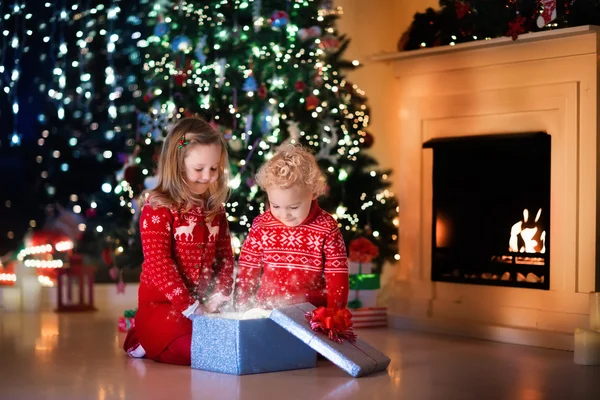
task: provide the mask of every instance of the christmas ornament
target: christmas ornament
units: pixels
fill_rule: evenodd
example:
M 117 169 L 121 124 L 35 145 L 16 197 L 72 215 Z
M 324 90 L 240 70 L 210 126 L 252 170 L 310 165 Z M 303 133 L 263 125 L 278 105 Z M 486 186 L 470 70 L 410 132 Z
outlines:
M 321 40 L 319 46 L 321 49 L 329 53 L 330 53 L 334 52 L 338 50 L 340 46 L 340 41 L 336 36 L 332 35 L 325 35 Z
M 254 29 L 255 33 L 256 32 L 260 31 L 262 24 L 261 10 L 262 6 L 262 0 L 254 0 L 253 4 L 252 13 Z
M 188 77 L 188 74 L 184 72 L 180 71 L 174 77 L 174 81 L 177 86 L 183 86 Z
M 454 4 L 456 11 L 457 18 L 460 20 L 461 19 L 470 11 L 470 5 L 462 1 L 456 1 Z
M 251 74 L 244 82 L 242 89 L 246 92 L 256 91 L 258 87 L 255 78 Z
M 162 14 L 160 14 L 157 19 L 157 23 L 154 28 L 154 35 L 160 37 L 164 36 L 168 31 L 168 25 L 164 22 L 164 18 Z
M 294 86 L 296 91 L 298 92 L 302 92 L 306 89 L 306 85 L 304 81 L 298 80 L 295 84 Z
M 191 41 L 187 36 L 183 35 L 179 35 L 172 39 L 171 44 L 171 49 L 176 52 L 181 51 L 186 53 L 190 51 L 192 45 Z
M 287 12 L 283 11 L 274 11 L 271 17 L 271 23 L 272 27 L 277 28 L 285 27 L 289 22 L 289 16 Z
M 249 133 L 252 129 L 253 119 L 253 115 L 252 113 L 248 113 L 245 118 L 245 130 L 244 128 L 245 134 L 245 144 L 247 144 L 249 140 Z
M 318 26 L 313 26 L 309 28 L 303 28 L 299 30 L 297 35 L 300 40 L 305 41 L 311 39 L 317 38 L 321 36 L 322 32 L 321 28 Z
M 230 147 L 233 151 L 237 152 L 241 150 L 243 146 L 243 141 L 238 138 L 239 139 L 233 139 L 228 141 L 229 149 Z
M 338 144 L 338 140 L 337 127 L 334 121 L 328 119 L 325 123 L 325 127 L 322 128 L 321 139 L 320 147 L 318 153 L 314 156 L 319 160 L 327 160 L 332 164 L 336 164 L 340 156 L 335 150 Z
M 517 14 L 517 16 L 513 21 L 509 22 L 509 28 L 506 36 L 510 36 L 513 40 L 516 40 L 520 34 L 524 33 L 525 31 L 524 25 L 527 19 L 519 14 Z
M 195 51 L 196 58 L 203 66 L 205 63 L 207 58 L 204 52 L 205 48 L 206 48 L 207 36 L 205 35 L 200 38 L 200 39 L 197 44 Z
M 295 141 L 298 141 L 300 137 L 300 129 L 297 121 L 287 120 L 287 130 L 290 138 Z
M 143 98 L 144 102 L 148 103 L 149 102 L 154 98 L 154 96 L 153 92 L 149 90 L 144 96 Z
M 364 148 L 370 148 L 374 143 L 374 139 L 373 135 L 367 132 L 364 136 L 363 139 L 364 141 L 362 142 Z
M 271 132 L 274 128 L 274 122 L 275 118 L 273 117 L 274 111 L 274 107 L 267 104 L 264 108 L 261 114 L 261 119 L 260 129 L 262 134 L 265 135 Z
M 137 164 L 130 164 L 125 168 L 124 173 L 124 180 L 129 183 L 132 187 L 136 187 L 137 185 L 141 183 L 141 175 L 142 177 L 140 166 Z
M 164 140 L 163 133 L 167 128 L 169 121 L 169 112 L 157 102 L 155 102 L 152 109 L 149 113 L 138 113 L 138 130 L 142 135 L 149 136 L 155 141 L 160 141 Z
M 155 176 L 152 176 L 145 178 L 144 182 L 144 186 L 146 190 L 151 190 L 155 188 L 158 184 L 159 179 L 158 175 L 153 175 Z
M 537 19 L 537 27 L 541 28 L 547 25 L 557 17 L 557 13 L 556 6 L 557 8 L 556 0 L 540 0 L 540 3 L 543 9 Z
M 321 72 L 314 77 L 313 81 L 316 87 L 321 87 L 323 84 L 323 78 L 321 74 Z
M 214 65 L 215 72 L 217 73 L 217 82 L 219 86 L 223 86 L 223 85 L 225 81 L 226 59 L 224 58 L 219 58 Z
M 267 89 L 265 84 L 263 82 L 259 88 L 257 94 L 260 97 L 258 98 L 265 99 L 267 96 Z
M 126 284 L 121 280 L 117 283 L 116 287 L 117 291 L 117 294 L 124 294 L 125 292 Z
M 311 94 L 310 96 L 305 99 L 306 105 L 306 109 L 310 111 L 310 110 L 314 110 L 319 104 L 319 100 L 315 95 Z

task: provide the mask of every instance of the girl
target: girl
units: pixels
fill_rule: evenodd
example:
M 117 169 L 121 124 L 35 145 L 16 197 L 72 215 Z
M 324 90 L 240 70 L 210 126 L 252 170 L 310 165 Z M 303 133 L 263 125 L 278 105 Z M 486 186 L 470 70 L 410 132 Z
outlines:
M 233 256 L 227 219 L 222 205 L 228 196 L 227 178 L 228 158 L 224 138 L 207 123 L 197 118 L 185 118 L 175 124 L 165 139 L 158 164 L 159 181 L 156 188 L 150 192 L 140 218 L 140 228 L 144 258 L 138 296 L 138 310 L 135 317 L 136 327 L 128 332 L 123 348 L 133 357 L 145 357 L 164 363 L 190 365 L 190 355 L 192 324 L 189 318 L 193 315 L 214 312 L 229 296 L 233 282 Z
M 345 245 L 336 220 L 318 206 L 316 199 L 325 192 L 326 182 L 313 156 L 306 149 L 289 144 L 281 147 L 274 156 L 259 169 L 256 179 L 259 186 L 267 193 L 269 210 L 256 218 L 243 245 L 238 265 L 238 275 L 236 287 L 236 304 L 239 309 L 246 309 L 254 306 L 275 307 L 308 301 L 318 306 L 341 308 L 346 306 L 348 291 L 348 271 Z

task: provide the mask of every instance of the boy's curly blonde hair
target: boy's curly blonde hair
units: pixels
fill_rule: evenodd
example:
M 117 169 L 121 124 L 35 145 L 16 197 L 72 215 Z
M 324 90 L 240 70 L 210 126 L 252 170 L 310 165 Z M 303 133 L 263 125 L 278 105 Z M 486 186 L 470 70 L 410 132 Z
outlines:
M 273 187 L 281 189 L 286 189 L 297 184 L 309 190 L 317 197 L 325 194 L 326 188 L 326 179 L 319 167 L 314 156 L 307 150 L 300 145 L 288 144 L 280 146 L 274 156 L 260 167 L 257 173 L 256 178 L 257 184 L 264 190 Z

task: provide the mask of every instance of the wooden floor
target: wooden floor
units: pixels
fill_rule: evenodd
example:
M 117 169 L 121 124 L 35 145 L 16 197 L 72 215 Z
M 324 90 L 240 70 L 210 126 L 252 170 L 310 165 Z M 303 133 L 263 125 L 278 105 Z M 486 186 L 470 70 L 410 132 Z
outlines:
M 572 364 L 573 353 L 489 342 L 384 329 L 359 331 L 359 335 L 393 358 L 387 372 L 355 380 L 329 362 L 322 362 L 314 369 L 238 377 L 193 370 L 187 367 L 163 365 L 149 361 L 129 359 L 119 347 L 124 335 L 117 333 L 115 316 L 99 312 L 87 314 L 21 313 L 0 313 L 0 399 L 99 399 L 166 399 L 170 400 L 203 399 L 429 399 L 497 399 L 520 400 L 563 399 L 600 399 L 600 367 L 585 367 Z

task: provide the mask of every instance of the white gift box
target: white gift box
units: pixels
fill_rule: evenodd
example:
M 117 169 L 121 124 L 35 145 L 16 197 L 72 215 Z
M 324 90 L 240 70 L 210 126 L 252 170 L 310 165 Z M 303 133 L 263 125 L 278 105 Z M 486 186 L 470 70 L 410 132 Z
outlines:
M 387 327 L 387 308 L 383 307 L 371 307 L 369 308 L 365 308 L 351 309 L 353 326 L 355 328 L 366 328 Z
M 349 273 L 350 275 L 361 274 L 371 274 L 373 269 L 373 263 L 371 262 L 367 262 L 361 263 L 353 261 L 349 261 L 348 264 Z
M 361 308 L 366 307 L 376 307 L 377 303 L 377 295 L 380 290 L 350 290 L 348 300 L 349 302 L 353 301 L 357 299 L 361 301 Z

